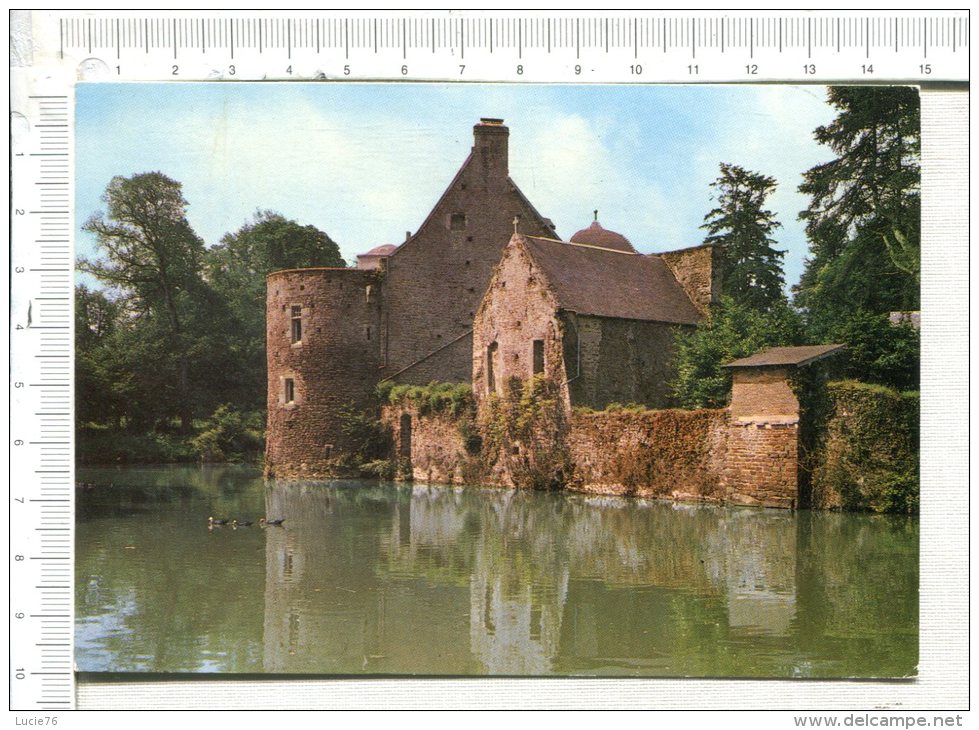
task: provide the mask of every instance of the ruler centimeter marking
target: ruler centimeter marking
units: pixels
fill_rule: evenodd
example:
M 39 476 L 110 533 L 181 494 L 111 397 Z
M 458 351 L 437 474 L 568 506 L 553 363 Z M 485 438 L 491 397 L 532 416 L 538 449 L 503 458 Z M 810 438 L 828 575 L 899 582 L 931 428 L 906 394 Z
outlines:
M 756 13 L 693 13 L 598 16 L 527 13 L 511 18 L 501 13 L 313 14 L 297 17 L 242 17 L 187 14 L 167 17 L 140 14 L 117 17 L 109 12 L 67 16 L 48 14 L 48 21 L 57 25 L 57 43 L 46 46 L 47 53 L 66 63 L 95 58 L 104 64 L 99 80 L 290 79 L 307 78 L 601 82 L 618 81 L 650 82 L 865 81 L 968 81 L 969 18 L 967 11 L 853 13 L 794 11 L 773 16 Z
M 522 13 L 516 17 L 491 12 L 307 13 L 286 17 L 201 14 L 183 10 L 178 14 L 37 11 L 32 13 L 33 68 L 12 70 L 11 350 L 10 655 L 11 709 L 66 709 L 74 706 L 73 629 L 74 453 L 72 439 L 74 175 L 72 154 L 74 81 L 173 81 L 297 79 L 607 83 L 780 82 L 784 83 L 968 81 L 969 17 L 966 11 L 847 13 L 841 11 L 761 13 L 625 13 L 617 15 Z
M 74 530 L 71 378 L 73 358 L 72 319 L 72 222 L 71 94 L 31 93 L 19 98 L 15 92 L 11 141 L 11 170 L 14 183 L 11 201 L 11 278 L 10 485 L 10 708 L 15 709 L 58 710 L 74 707 L 72 550 Z

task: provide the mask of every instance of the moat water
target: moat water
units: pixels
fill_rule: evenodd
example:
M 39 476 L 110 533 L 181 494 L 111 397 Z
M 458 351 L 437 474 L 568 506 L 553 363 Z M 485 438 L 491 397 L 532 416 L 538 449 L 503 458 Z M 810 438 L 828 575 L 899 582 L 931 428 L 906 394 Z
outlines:
M 918 522 L 916 518 L 696 506 L 581 495 L 341 481 L 302 484 L 264 483 L 256 470 L 240 467 L 79 469 L 78 480 L 91 486 L 78 493 L 76 580 L 76 664 L 82 672 L 189 672 L 346 674 L 799 677 L 902 677 L 915 675 L 918 658 Z M 281 527 L 207 528 L 208 516 L 255 520 L 265 515 L 286 520 Z

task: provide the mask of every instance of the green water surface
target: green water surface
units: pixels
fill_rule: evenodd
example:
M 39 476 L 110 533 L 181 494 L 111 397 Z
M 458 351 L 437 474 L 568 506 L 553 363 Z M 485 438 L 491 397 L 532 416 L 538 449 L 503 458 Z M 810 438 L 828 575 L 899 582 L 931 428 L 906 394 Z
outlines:
M 79 671 L 362 674 L 791 677 L 913 677 L 918 659 L 918 518 L 696 506 L 593 496 L 490 489 L 391 485 L 369 482 L 263 483 L 257 471 L 245 467 L 79 469 L 76 575 L 76 661 Z M 255 520 L 265 514 L 286 520 L 281 527 L 207 528 L 208 516 Z

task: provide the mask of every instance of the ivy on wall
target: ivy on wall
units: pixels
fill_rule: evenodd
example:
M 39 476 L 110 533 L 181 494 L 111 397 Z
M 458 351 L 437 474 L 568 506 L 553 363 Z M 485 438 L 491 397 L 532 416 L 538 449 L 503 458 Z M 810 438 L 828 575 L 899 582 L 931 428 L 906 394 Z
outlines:
M 919 508 L 920 481 L 919 476 L 919 452 L 920 398 L 917 392 L 901 392 L 882 386 L 850 381 L 841 381 L 827 384 L 827 393 L 831 405 L 826 419 L 823 437 L 816 451 L 812 479 L 812 507 L 877 512 L 917 513 Z
M 479 414 L 478 427 L 482 440 L 481 463 L 488 473 L 497 474 L 517 487 L 540 489 L 559 489 L 564 487 L 573 475 L 573 464 L 566 445 L 568 425 L 565 409 L 560 397 L 560 389 L 556 380 L 544 374 L 539 374 L 526 381 L 513 377 L 506 380 L 502 395 L 492 394 L 485 399 Z

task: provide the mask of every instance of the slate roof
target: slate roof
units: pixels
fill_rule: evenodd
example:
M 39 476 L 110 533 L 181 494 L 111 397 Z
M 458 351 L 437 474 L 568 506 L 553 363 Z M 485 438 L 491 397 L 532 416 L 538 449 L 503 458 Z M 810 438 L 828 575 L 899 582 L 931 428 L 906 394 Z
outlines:
M 698 324 L 702 318 L 700 314 L 663 260 L 655 256 L 649 256 L 542 238 L 518 236 L 528 253 L 547 279 L 560 308 L 586 315 L 681 324 Z
M 778 366 L 804 366 L 816 361 L 835 354 L 844 348 L 844 345 L 835 344 L 818 345 L 791 347 L 778 347 L 770 348 L 745 358 L 739 359 L 722 366 L 730 368 Z

